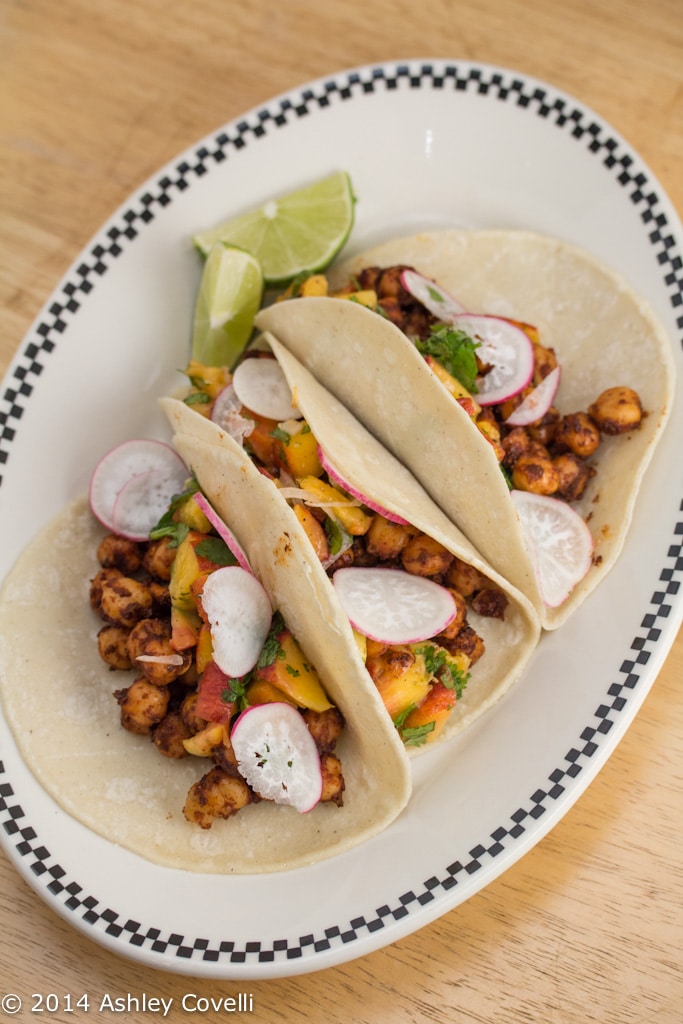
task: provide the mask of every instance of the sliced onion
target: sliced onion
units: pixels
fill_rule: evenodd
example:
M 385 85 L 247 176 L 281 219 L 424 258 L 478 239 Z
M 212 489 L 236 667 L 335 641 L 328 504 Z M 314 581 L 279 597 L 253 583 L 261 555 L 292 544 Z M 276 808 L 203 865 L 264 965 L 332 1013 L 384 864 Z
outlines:
M 480 405 L 485 406 L 497 404 L 517 394 L 527 386 L 533 374 L 534 366 L 533 344 L 527 334 L 509 321 L 501 317 L 468 313 L 455 316 L 451 322 L 480 344 L 476 354 L 481 362 L 491 366 L 490 371 L 477 379 L 477 400 Z
M 224 541 L 240 566 L 248 572 L 252 571 L 246 554 L 234 535 L 222 518 L 221 518 L 205 496 L 200 491 L 194 495 L 194 500 L 219 535 Z
M 409 525 L 408 520 L 388 510 L 355 487 L 348 482 L 333 465 L 321 446 L 318 444 L 318 458 L 322 466 L 331 480 L 354 498 L 361 504 L 373 510 L 391 522 L 401 525 Z
M 455 298 L 434 281 L 422 274 L 412 269 L 402 271 L 401 282 L 405 289 L 436 317 L 445 322 L 451 322 L 453 317 L 466 312 L 466 308 Z
M 333 584 L 341 604 L 353 627 L 362 634 L 378 642 L 390 644 L 412 643 L 428 639 L 441 633 L 455 617 L 456 609 L 454 598 L 448 589 L 425 577 L 416 576 L 399 569 L 349 566 L 339 569 L 333 574 Z
M 291 390 L 284 373 L 279 364 L 274 358 L 248 358 L 238 365 L 233 375 L 232 385 L 242 405 L 257 415 L 277 421 L 301 418 L 301 414 L 292 404 Z
M 560 383 L 561 368 L 557 366 L 542 380 L 540 384 L 531 391 L 505 421 L 506 425 L 515 427 L 528 425 L 541 419 L 548 412 L 552 405 Z

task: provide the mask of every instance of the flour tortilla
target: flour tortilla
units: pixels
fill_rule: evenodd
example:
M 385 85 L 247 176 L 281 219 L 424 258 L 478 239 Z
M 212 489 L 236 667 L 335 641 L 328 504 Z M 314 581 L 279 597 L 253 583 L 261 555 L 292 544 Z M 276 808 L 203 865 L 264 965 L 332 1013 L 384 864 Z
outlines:
M 347 723 L 336 749 L 342 761 L 346 785 L 343 808 L 322 803 L 307 814 L 266 802 L 248 806 L 227 821 L 217 820 L 209 831 L 185 821 L 182 810 L 188 788 L 212 766 L 207 760 L 190 757 L 177 761 L 163 757 L 148 738 L 123 731 L 113 691 L 130 684 L 136 673 L 110 672 L 97 654 L 96 634 L 102 623 L 89 607 L 89 582 L 98 569 L 95 550 L 104 532 L 94 519 L 84 496 L 68 507 L 24 550 L 0 590 L 0 693 L 4 712 L 27 766 L 62 809 L 96 833 L 160 866 L 217 874 L 274 872 L 304 866 L 349 849 L 388 827 L 407 803 L 412 785 L 406 754 L 361 663 L 349 658 L 349 634 L 335 627 L 326 589 L 317 587 L 308 571 L 306 554 L 296 549 L 283 526 L 276 491 L 269 482 L 259 496 L 246 479 L 230 481 L 250 502 L 251 516 L 235 516 L 234 526 L 255 570 L 263 579 L 274 603 L 318 670 L 330 697 L 342 711 Z
M 294 299 L 265 308 L 257 317 L 257 327 L 276 336 L 414 475 L 490 564 L 533 602 L 544 628 L 555 629 L 572 613 L 612 567 L 623 546 L 640 483 L 669 414 L 673 396 L 674 367 L 669 338 L 646 304 L 616 275 L 578 248 L 544 236 L 520 231 L 447 231 L 426 233 L 388 242 L 334 268 L 329 275 L 331 290 L 342 286 L 363 267 L 408 264 L 435 280 L 471 310 L 524 320 L 538 327 L 542 344 L 555 349 L 563 371 L 556 404 L 565 414 L 584 409 L 607 387 L 625 383 L 638 390 L 647 414 L 639 431 L 604 440 L 592 461 L 598 472 L 575 508 L 588 522 L 595 544 L 594 566 L 558 609 L 544 606 L 512 502 L 493 450 L 457 402 L 453 400 L 405 335 L 389 321 L 347 299 L 321 298 Z
M 391 455 L 334 396 L 324 389 L 306 368 L 272 336 L 263 335 L 259 346 L 270 345 L 292 389 L 293 402 L 303 415 L 324 452 L 347 483 L 384 508 L 403 517 L 466 562 L 481 571 L 509 597 L 504 620 L 468 613 L 468 622 L 484 638 L 486 653 L 471 669 L 471 680 L 437 740 L 442 743 L 465 729 L 491 707 L 519 679 L 538 642 L 540 630 L 538 619 L 530 602 L 495 571 L 481 557 L 456 526 L 438 508 L 408 470 Z M 220 428 L 179 401 L 165 400 L 161 402 L 176 432 L 173 444 L 196 474 L 202 488 L 221 514 L 227 517 L 236 504 L 232 486 L 225 482 L 225 465 L 234 458 L 246 458 L 239 447 Z M 280 511 L 273 510 L 301 558 L 305 557 L 312 584 L 316 589 L 329 626 L 346 638 L 348 659 L 355 662 L 359 658 L 348 621 L 337 601 L 335 591 L 291 507 L 278 495 L 276 487 L 249 463 L 249 470 L 256 473 L 260 486 L 274 495 Z M 295 594 L 293 579 L 285 581 L 295 608 L 303 608 L 303 594 Z M 428 752 L 435 744 L 407 748 L 412 757 Z M 319 632 L 322 644 L 326 643 L 324 631 Z M 349 678 L 348 687 L 357 685 Z

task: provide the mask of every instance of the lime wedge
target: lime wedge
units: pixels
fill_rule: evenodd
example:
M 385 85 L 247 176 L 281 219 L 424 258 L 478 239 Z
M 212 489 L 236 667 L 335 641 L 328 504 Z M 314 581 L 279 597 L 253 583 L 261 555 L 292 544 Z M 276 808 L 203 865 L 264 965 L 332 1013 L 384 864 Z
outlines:
M 251 253 L 261 264 L 266 285 L 283 285 L 303 271 L 315 272 L 324 269 L 332 260 L 344 244 L 352 228 L 354 217 L 354 199 L 349 175 L 342 171 L 335 172 L 305 187 L 269 201 L 212 229 L 196 234 L 193 239 L 197 248 L 206 256 L 217 241 L 227 242 Z
M 192 343 L 192 358 L 206 365 L 232 367 L 242 353 L 252 333 L 254 318 L 260 306 L 264 285 L 261 267 L 257 259 L 249 253 L 219 242 L 211 248 L 204 266 L 195 308 Z

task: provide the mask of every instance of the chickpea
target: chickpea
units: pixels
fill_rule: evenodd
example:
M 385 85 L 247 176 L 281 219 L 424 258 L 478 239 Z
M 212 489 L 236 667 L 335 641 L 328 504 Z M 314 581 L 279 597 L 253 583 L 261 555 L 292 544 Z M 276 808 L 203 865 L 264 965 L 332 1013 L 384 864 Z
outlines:
M 600 443 L 600 433 L 593 419 L 586 412 L 578 412 L 565 415 L 557 426 L 555 433 L 554 442 L 559 451 L 570 450 L 582 458 L 587 458 L 595 453 Z
M 410 540 L 410 533 L 405 525 L 389 521 L 380 514 L 375 514 L 366 538 L 366 545 L 368 553 L 377 557 L 384 562 L 397 559 Z
M 554 349 L 546 347 L 538 343 L 533 343 L 534 361 L 534 370 L 533 381 L 536 386 L 558 366 L 557 359 Z
M 188 821 L 196 823 L 203 829 L 210 829 L 216 817 L 226 819 L 250 803 L 252 799 L 251 791 L 244 780 L 227 772 L 217 765 L 208 772 L 189 789 L 184 808 L 184 816 Z
M 528 431 L 523 427 L 516 427 L 503 439 L 502 444 L 505 453 L 504 462 L 507 467 L 511 468 L 522 454 L 527 454 L 532 444 L 532 440 Z
M 128 641 L 129 631 L 120 626 L 109 624 L 102 627 L 97 635 L 98 650 L 101 657 L 111 669 L 120 670 L 127 670 L 133 667 L 128 652 Z
M 607 435 L 617 435 L 638 428 L 642 420 L 643 412 L 641 401 L 636 391 L 627 386 L 615 386 L 602 392 L 588 410 L 600 430 Z
M 128 652 L 131 662 L 138 667 L 146 679 L 158 686 L 164 686 L 184 673 L 189 667 L 192 657 L 191 653 L 180 654 L 171 647 L 171 623 L 166 619 L 144 618 L 135 625 L 128 638 Z M 141 657 L 159 657 L 172 659 L 168 663 L 141 661 L 136 660 Z
M 453 588 L 466 598 L 487 584 L 487 578 L 478 570 L 462 560 L 456 557 L 453 561 L 446 575 L 446 581 L 448 586 Z
M 113 570 L 102 570 L 112 575 L 101 581 L 99 612 L 105 621 L 131 629 L 138 621 L 148 615 L 152 607 L 152 597 L 148 587 L 131 577 L 126 576 Z
M 104 568 L 117 568 L 126 575 L 131 575 L 139 569 L 142 563 L 142 550 L 138 543 L 114 534 L 109 534 L 102 539 L 97 550 L 97 559 Z
M 453 639 L 445 639 L 441 641 L 441 645 L 447 649 L 452 655 L 465 654 L 469 660 L 470 666 L 474 664 L 482 657 L 485 652 L 485 644 L 483 639 L 471 626 L 464 626 Z
M 558 474 L 559 484 L 557 491 L 558 496 L 569 502 L 579 500 L 582 496 L 589 481 L 595 473 L 594 469 L 590 467 L 576 455 L 572 452 L 568 452 L 559 455 L 552 460 Z
M 551 445 L 555 438 L 556 430 L 561 418 L 559 411 L 554 407 L 551 408 L 540 420 L 533 424 L 529 425 L 528 432 L 532 440 L 537 442 L 547 447 Z
M 155 686 L 143 677 L 139 677 L 126 689 L 116 691 L 114 695 L 120 705 L 121 713 L 121 725 L 128 731 L 145 736 L 166 716 L 169 700 L 168 688 Z
M 551 495 L 555 493 L 559 485 L 559 477 L 548 452 L 535 454 L 522 454 L 514 465 L 512 472 L 512 484 L 517 489 L 541 495 Z
M 166 582 L 170 581 L 171 573 L 171 567 L 177 552 L 177 548 L 172 547 L 169 536 L 156 541 L 150 542 L 143 556 L 143 567 L 153 578 Z
M 430 577 L 446 573 L 455 557 L 438 542 L 425 534 L 420 534 L 410 540 L 401 553 L 401 559 L 404 569 L 409 573 L 416 575 Z
M 178 760 L 188 755 L 183 744 L 183 739 L 187 739 L 190 735 L 190 731 L 179 712 L 172 712 L 165 715 L 161 722 L 153 729 L 152 739 L 158 751 L 168 758 Z
M 320 801 L 333 803 L 339 807 L 343 806 L 343 794 L 345 786 L 341 763 L 335 755 L 329 754 L 324 754 L 321 758 L 321 770 L 323 783 Z
M 508 598 L 502 591 L 492 585 L 487 587 L 483 588 L 474 595 L 471 604 L 472 610 L 483 617 L 492 618 L 503 620 L 508 603 Z
M 322 712 L 318 712 L 308 709 L 303 713 L 303 717 L 320 753 L 327 753 L 333 750 L 340 735 L 344 724 L 343 718 L 338 709 L 333 707 Z

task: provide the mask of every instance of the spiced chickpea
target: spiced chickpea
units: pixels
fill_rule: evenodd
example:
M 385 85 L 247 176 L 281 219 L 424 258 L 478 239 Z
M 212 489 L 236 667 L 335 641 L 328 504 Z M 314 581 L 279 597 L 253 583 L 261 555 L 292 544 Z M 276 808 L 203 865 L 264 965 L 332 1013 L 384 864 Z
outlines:
M 102 659 L 111 669 L 120 670 L 127 670 L 133 667 L 128 651 L 128 644 L 129 630 L 117 625 L 107 624 L 100 629 L 97 635 L 98 650 Z
M 139 677 L 126 689 L 116 691 L 114 695 L 118 702 L 121 710 L 121 723 L 124 729 L 137 734 L 146 735 L 163 719 L 167 712 L 169 701 L 169 694 L 167 688 L 156 686 L 148 681 L 143 677 Z
M 615 386 L 602 392 L 593 404 L 589 407 L 588 411 L 600 430 L 607 435 L 617 435 L 638 428 L 642 420 L 643 412 L 642 406 L 638 393 L 630 387 L 622 386 Z
M 455 556 L 437 541 L 425 534 L 419 534 L 410 540 L 401 553 L 401 559 L 404 569 L 409 573 L 416 575 L 429 577 L 444 574 L 449 568 Z
M 454 558 L 446 575 L 446 582 L 448 586 L 453 588 L 466 598 L 489 583 L 484 575 L 471 565 L 456 557 Z
M 582 412 L 566 414 L 560 421 L 556 428 L 554 438 L 554 444 L 558 451 L 567 450 L 572 451 L 581 458 L 587 458 L 594 454 L 600 443 L 600 432 L 595 422 L 588 413 Z
M 101 541 L 97 550 L 97 558 L 103 568 L 116 568 L 126 575 L 130 575 L 136 572 L 141 567 L 143 554 L 139 543 L 114 534 L 108 534 Z
M 512 470 L 512 484 L 517 489 L 540 495 L 552 495 L 557 491 L 559 484 L 559 477 L 549 453 L 545 452 L 522 454 L 516 461 Z
M 538 343 L 533 343 L 534 361 L 534 368 L 533 381 L 536 386 L 558 366 L 556 354 L 554 349 L 546 347 Z
M 579 500 L 583 495 L 589 481 L 595 473 L 594 469 L 572 452 L 567 452 L 561 454 L 553 459 L 553 463 L 558 474 L 559 483 L 556 495 L 569 502 Z

